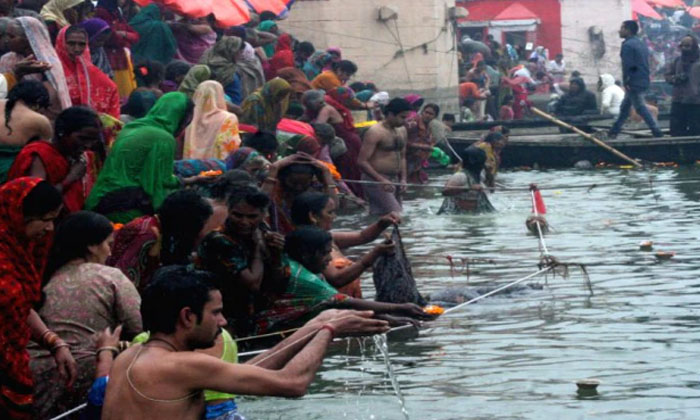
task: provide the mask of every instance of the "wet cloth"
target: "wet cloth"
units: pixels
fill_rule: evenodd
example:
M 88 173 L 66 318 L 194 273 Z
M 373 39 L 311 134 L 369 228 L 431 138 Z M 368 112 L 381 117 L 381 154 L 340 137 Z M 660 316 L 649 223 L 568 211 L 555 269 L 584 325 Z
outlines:
M 187 112 L 188 99 L 183 93 L 171 92 L 161 97 L 145 117 L 128 124 L 123 128 L 114 144 L 95 185 L 86 203 L 87 209 L 98 209 L 101 204 L 109 208 L 105 213 L 113 222 L 126 223 L 144 214 L 143 210 L 123 201 L 126 196 L 134 199 L 134 192 L 139 190 L 143 192 L 154 209 L 158 209 L 167 195 L 180 187 L 180 183 L 173 173 L 173 169 L 176 144 L 174 136 Z M 135 189 L 124 196 L 120 196 L 119 192 L 127 191 L 131 188 Z
M 375 300 L 380 302 L 395 303 L 413 303 L 422 306 L 426 306 L 427 302 L 418 291 L 409 260 L 406 256 L 398 227 L 394 226 L 392 233 L 392 239 L 395 249 L 394 254 L 383 254 L 373 263 L 373 280 L 377 292 Z
M 141 300 L 139 293 L 129 279 L 118 269 L 95 263 L 69 263 L 59 269 L 51 278 L 43 290 L 46 297 L 39 314 L 49 329 L 53 331 L 71 346 L 71 352 L 78 365 L 78 377 L 71 390 L 63 386 L 57 386 L 61 381 L 53 357 L 49 351 L 41 349 L 34 345 L 28 347 L 31 358 L 30 364 L 35 380 L 35 398 L 34 407 L 37 418 L 52 418 L 82 403 L 94 379 L 96 342 L 94 335 L 108 327 L 113 329 L 123 324 L 123 337 L 132 337 L 142 331 L 140 308 Z
M 131 221 L 115 232 L 114 237 L 114 243 L 111 254 L 107 261 L 107 265 L 120 269 L 125 276 L 130 279 L 137 289 L 142 292 L 151 280 L 154 273 L 160 266 L 160 258 L 156 256 L 151 256 L 150 251 L 157 242 L 158 238 L 155 232 L 160 230 L 160 224 L 157 218 L 153 216 L 144 216 Z
M 326 103 L 336 109 L 340 114 L 344 122 L 337 124 L 332 124 L 335 130 L 337 136 L 343 139 L 347 148 L 347 152 L 333 160 L 337 167 L 343 178 L 349 180 L 359 180 L 361 176 L 361 171 L 357 163 L 362 144 L 362 140 L 355 128 L 352 113 L 349 108 L 355 99 L 352 89 L 345 87 L 339 87 L 329 91 L 325 98 Z M 349 187 L 358 197 L 362 197 L 364 188 L 361 184 L 350 183 Z
M 133 57 L 136 62 L 148 60 L 154 60 L 167 65 L 173 58 L 177 49 L 177 42 L 168 24 L 162 20 L 161 13 L 156 4 L 151 4 L 143 8 L 140 12 L 129 21 L 129 25 L 140 35 L 139 41 L 134 44 L 132 48 Z
M 287 111 L 289 104 L 289 98 L 292 90 L 288 82 L 280 78 L 274 78 L 266 83 L 259 89 L 245 99 L 242 105 L 243 114 L 241 120 L 246 123 L 254 125 L 260 130 L 264 130 L 275 132 L 277 125 Z
M 0 349 L 0 419 L 32 419 L 33 387 L 34 383 L 29 365 L 29 355 L 26 349 L 31 337 L 31 331 L 27 322 L 30 310 L 38 304 L 41 298 L 42 277 L 52 239 L 50 235 L 37 240 L 31 240 L 25 237 L 24 231 L 25 225 L 22 204 L 25 198 L 42 179 L 25 177 L 13 180 L 0 187 L 0 291 Z
M 70 163 L 59 151 L 54 144 L 46 141 L 35 141 L 26 145 L 17 156 L 13 164 L 8 173 L 8 179 L 14 179 L 26 176 L 30 173 L 32 164 L 35 158 L 39 158 L 44 166 L 47 176 L 46 180 L 53 185 L 59 185 L 66 177 L 71 167 Z M 76 212 L 83 208 L 88 191 L 85 190 L 91 186 L 85 185 L 79 180 L 63 188 L 63 199 L 65 207 L 69 212 Z M 85 175 L 86 179 L 93 178 L 97 175 L 89 164 L 87 170 L 92 172 Z
M 394 186 L 394 191 L 385 191 L 384 186 L 377 184 L 375 179 L 370 177 L 363 173 L 361 179 L 364 181 L 372 182 L 372 184 L 367 184 L 363 186 L 366 201 L 369 203 L 371 215 L 377 215 L 382 216 L 394 212 L 401 213 L 403 209 L 402 204 L 401 195 L 398 186 Z M 384 176 L 397 185 L 399 182 L 398 176 L 388 177 Z
M 82 55 L 73 60 L 67 50 L 66 41 L 66 32 L 70 26 L 66 26 L 59 32 L 56 42 L 56 51 L 62 64 L 72 104 L 90 107 L 99 113 L 108 114 L 118 119 L 120 115 L 120 99 L 118 90 L 116 85 L 110 78 L 91 62 L 90 47 L 86 47 Z
M 192 100 L 195 102 L 193 119 L 185 132 L 183 159 L 224 159 L 232 152 L 240 147 L 241 141 L 238 125 L 238 119 L 236 115 L 227 111 L 223 87 L 218 81 L 206 81 L 199 85 Z
M 349 299 L 348 296 L 340 293 L 321 277 L 309 271 L 301 264 L 287 257 L 284 264 L 288 267 L 289 277 L 286 289 L 274 302 L 270 308 L 255 314 L 255 334 L 261 334 L 301 325 L 318 314 L 322 311 Z
M 472 175 L 463 171 L 460 171 L 452 176 L 449 181 L 451 185 L 460 185 L 466 190 L 455 196 L 445 197 L 438 214 L 481 213 L 493 212 L 495 209 L 488 199 L 488 197 L 484 191 L 471 190 L 472 186 L 479 184 Z

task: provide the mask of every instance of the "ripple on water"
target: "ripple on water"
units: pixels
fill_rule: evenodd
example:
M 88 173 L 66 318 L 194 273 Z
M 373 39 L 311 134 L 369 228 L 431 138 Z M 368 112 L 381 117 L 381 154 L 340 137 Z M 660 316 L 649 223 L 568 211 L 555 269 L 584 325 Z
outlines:
M 573 267 L 568 279 L 550 277 L 544 290 L 485 300 L 425 326 L 418 338 L 389 341 L 389 349 L 411 419 L 700 419 L 700 383 L 697 376 L 697 350 L 700 343 L 700 266 L 694 258 L 700 251 L 697 217 L 700 209 L 700 173 L 694 167 L 652 172 L 620 171 L 555 171 L 511 172 L 500 175 L 500 181 L 511 187 L 523 187 L 532 182 L 558 186 L 556 191 L 543 190 L 553 231 L 546 239 L 550 252 L 562 261 L 586 263 L 595 293 L 590 297 L 579 272 Z M 408 196 L 402 233 L 421 291 L 429 293 L 449 287 L 504 284 L 535 271 L 539 255 L 537 238 L 528 235 L 523 223 L 531 210 L 528 192 L 509 191 L 494 195 L 497 214 L 472 216 L 435 216 L 441 201 L 435 190 L 423 189 Z M 240 407 L 250 418 L 359 419 L 403 419 L 397 400 L 385 378 L 381 360 L 360 356 L 356 349 L 348 356 L 344 347 L 334 350 L 304 400 L 242 400 Z M 591 400 L 577 396 L 575 380 L 588 377 L 600 378 L 599 395 Z M 492 259 L 493 263 L 471 263 L 469 279 L 459 266 L 453 276 L 445 256 Z M 654 240 L 656 250 L 677 251 L 676 259 L 659 263 L 653 253 L 638 250 L 642 240 Z M 369 222 L 367 217 L 341 216 L 337 227 L 348 228 Z M 373 296 L 371 275 L 363 276 L 366 296 Z M 568 189 L 566 185 L 588 186 L 598 184 L 587 193 L 586 188 Z M 439 184 L 447 178 L 445 174 L 430 181 Z

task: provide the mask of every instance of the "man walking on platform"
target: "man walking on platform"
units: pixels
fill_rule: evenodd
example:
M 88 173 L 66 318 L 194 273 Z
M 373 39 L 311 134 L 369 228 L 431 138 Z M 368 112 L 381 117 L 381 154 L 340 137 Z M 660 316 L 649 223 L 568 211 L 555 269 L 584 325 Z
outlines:
M 643 119 L 655 137 L 663 137 L 661 130 L 646 106 L 644 96 L 650 85 L 649 54 L 648 48 L 638 36 L 639 26 L 636 21 L 630 20 L 622 23 L 619 34 L 625 40 L 622 44 L 621 53 L 623 77 L 623 83 L 626 90 L 625 96 L 620 108 L 620 113 L 615 123 L 608 134 L 608 138 L 616 138 L 630 114 L 632 105 Z

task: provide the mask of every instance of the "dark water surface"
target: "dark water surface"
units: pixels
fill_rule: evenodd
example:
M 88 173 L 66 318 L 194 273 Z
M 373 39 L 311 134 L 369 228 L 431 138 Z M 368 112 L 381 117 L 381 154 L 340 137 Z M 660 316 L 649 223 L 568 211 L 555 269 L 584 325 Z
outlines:
M 569 278 L 535 278 L 546 287 L 505 297 L 493 297 L 427 324 L 418 337 L 389 337 L 389 353 L 412 419 L 700 419 L 700 265 L 696 257 L 700 248 L 700 169 L 687 168 L 642 172 L 618 170 L 576 171 L 508 172 L 500 175 L 499 181 L 510 187 L 525 187 L 531 182 L 558 187 L 543 192 L 553 232 L 547 237 L 547 248 L 561 261 L 587 264 L 595 295 L 590 296 L 579 271 L 572 267 Z M 435 189 L 412 190 L 407 198 L 403 233 L 405 245 L 421 292 L 428 293 L 452 286 L 505 284 L 536 271 L 539 254 L 537 239 L 528 235 L 524 223 L 531 209 L 528 191 L 505 191 L 492 196 L 497 214 L 474 216 L 435 216 L 442 200 Z M 241 399 L 239 408 L 250 419 L 405 419 L 387 376 L 383 360 L 376 356 L 372 340 L 335 345 L 310 390 L 304 399 Z M 591 377 L 602 380 L 594 398 L 578 396 L 575 380 Z M 469 281 L 459 266 L 452 277 L 446 257 L 494 260 L 471 264 Z M 367 223 L 368 218 L 344 215 L 336 223 L 339 230 Z M 653 254 L 661 249 L 678 252 L 674 260 L 659 262 Z M 654 252 L 639 251 L 640 241 L 654 240 Z M 373 296 L 371 276 L 366 276 L 363 285 L 367 296 Z M 441 185 L 448 175 L 434 176 L 431 182 Z M 587 191 L 592 183 L 600 186 Z

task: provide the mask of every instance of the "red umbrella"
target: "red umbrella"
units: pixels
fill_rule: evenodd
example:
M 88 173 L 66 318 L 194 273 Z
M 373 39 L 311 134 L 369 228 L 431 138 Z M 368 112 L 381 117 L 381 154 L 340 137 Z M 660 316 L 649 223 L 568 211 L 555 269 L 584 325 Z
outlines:
M 633 14 L 645 16 L 654 19 L 658 20 L 662 20 L 663 18 L 659 13 L 654 10 L 645 0 L 632 0 L 632 8 Z
M 698 19 L 700 19 L 700 7 L 692 7 L 688 9 L 688 13 L 692 16 Z
M 250 20 L 250 13 L 248 5 L 245 0 L 133 0 L 141 6 L 145 6 L 154 2 L 165 6 L 176 13 L 185 16 L 195 18 L 205 17 L 213 13 L 218 24 L 223 27 L 234 26 L 244 24 Z M 257 12 L 268 11 L 279 14 L 286 10 L 287 6 L 292 1 L 288 0 L 248 0 L 248 2 Z
M 687 6 L 684 2 L 683 0 L 645 0 L 649 3 L 653 5 L 671 8 L 678 8 L 676 7 L 686 8 Z

